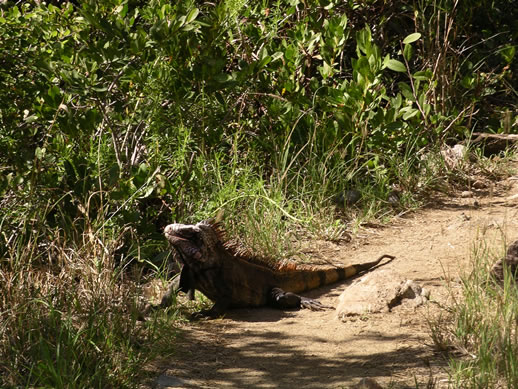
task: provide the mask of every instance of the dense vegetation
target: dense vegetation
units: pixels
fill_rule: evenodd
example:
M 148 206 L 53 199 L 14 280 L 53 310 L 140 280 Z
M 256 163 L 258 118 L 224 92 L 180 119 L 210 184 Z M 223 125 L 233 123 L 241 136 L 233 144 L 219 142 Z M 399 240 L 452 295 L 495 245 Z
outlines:
M 474 131 L 509 132 L 516 124 L 517 97 L 516 42 L 518 38 L 518 7 L 515 1 L 468 0 L 400 1 L 259 1 L 229 0 L 218 2 L 149 0 L 105 0 L 76 2 L 4 2 L 0 7 L 0 220 L 0 380 L 13 386 L 130 386 L 140 360 L 147 357 L 162 329 L 160 316 L 145 324 L 137 324 L 143 272 L 164 270 L 167 259 L 161 230 L 170 220 L 193 222 L 225 210 L 229 230 L 257 250 L 282 256 L 296 252 L 295 238 L 308 235 L 338 240 L 355 218 L 382 218 L 401 208 L 414 206 L 426 191 L 442 187 L 451 172 L 434 157 L 441 146 L 468 139 Z M 353 188 L 362 192 L 362 202 L 351 215 L 349 210 L 335 211 L 336 195 Z M 396 189 L 401 195 L 399 204 L 390 206 L 387 195 Z

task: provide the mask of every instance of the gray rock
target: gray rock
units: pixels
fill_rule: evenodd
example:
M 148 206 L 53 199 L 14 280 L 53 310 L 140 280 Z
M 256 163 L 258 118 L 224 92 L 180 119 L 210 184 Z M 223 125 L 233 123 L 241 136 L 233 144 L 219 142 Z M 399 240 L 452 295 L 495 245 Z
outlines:
M 188 383 L 183 380 L 177 377 L 170 376 L 166 374 L 162 374 L 157 378 L 156 385 L 157 383 L 157 388 L 184 388 L 188 386 L 187 384 Z
M 391 309 L 401 304 L 411 304 L 412 307 L 416 307 L 427 302 L 430 295 L 429 291 L 423 288 L 414 281 L 405 279 L 396 272 L 389 269 L 381 269 L 375 272 L 370 273 L 359 279 L 346 288 L 339 298 L 339 302 L 336 309 L 338 318 L 344 321 L 370 313 L 390 312 Z
M 366 377 L 368 378 L 362 378 L 359 383 L 355 386 L 354 385 L 354 389 L 383 389 L 383 387 L 372 378 Z

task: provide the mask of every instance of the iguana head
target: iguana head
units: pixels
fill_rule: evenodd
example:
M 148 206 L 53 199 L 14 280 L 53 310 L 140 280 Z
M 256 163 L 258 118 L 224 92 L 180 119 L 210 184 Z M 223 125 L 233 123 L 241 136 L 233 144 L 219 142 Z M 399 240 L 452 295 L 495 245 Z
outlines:
M 196 264 L 213 265 L 217 260 L 216 252 L 221 242 L 217 232 L 213 226 L 208 221 L 202 221 L 195 225 L 177 224 L 170 224 L 164 229 L 164 234 L 171 245 L 175 248 L 183 262 L 192 266 Z

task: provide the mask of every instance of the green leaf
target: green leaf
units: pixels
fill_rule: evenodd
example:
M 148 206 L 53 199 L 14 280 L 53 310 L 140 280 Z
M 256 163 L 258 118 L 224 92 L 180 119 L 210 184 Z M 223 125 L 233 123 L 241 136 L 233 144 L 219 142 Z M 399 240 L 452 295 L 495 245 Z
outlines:
M 272 58 L 272 62 L 278 59 L 283 57 L 283 53 L 279 51 L 277 52 L 276 52 L 271 56 Z
M 190 31 L 194 30 L 198 28 L 197 24 L 186 24 L 183 28 L 182 26 L 182 30 L 188 32 L 186 31 Z
M 150 185 L 144 190 L 144 192 L 138 197 L 141 199 L 147 198 L 148 197 L 152 194 L 154 190 L 154 186 Z
M 356 36 L 357 48 L 362 52 L 365 54 L 370 54 L 371 43 L 372 37 L 370 29 L 369 29 L 367 25 L 363 30 L 357 32 Z
M 46 152 L 46 148 L 44 146 L 43 148 L 37 147 L 35 151 L 35 157 L 40 160 L 42 160 L 44 157 Z
M 401 107 L 402 101 L 402 97 L 400 93 L 398 93 L 395 98 L 392 99 L 392 105 L 395 109 L 399 109 Z
M 413 95 L 411 87 L 408 84 L 401 82 L 397 84 L 403 96 L 406 100 L 414 101 L 415 100 Z
M 404 46 L 403 55 L 406 60 L 406 61 L 410 61 L 412 57 L 413 53 L 413 49 L 412 45 L 408 44 L 407 44 Z
M 510 64 L 512 61 L 515 55 L 516 49 L 516 47 L 511 45 L 509 45 L 505 47 L 500 51 L 501 56 L 503 57 L 506 62 L 506 63 Z
M 462 86 L 467 89 L 471 89 L 475 84 L 475 78 L 471 75 L 467 75 L 462 78 L 461 83 Z
M 403 116 L 403 120 L 407 120 L 415 116 L 419 113 L 419 110 L 418 110 L 414 108 L 410 108 Z
M 316 43 L 320 42 L 322 34 L 320 33 L 313 33 L 313 34 L 310 38 L 307 43 L 307 51 L 310 53 L 312 53 L 314 46 Z
M 123 18 L 125 17 L 128 11 L 128 5 L 126 4 L 124 5 L 120 5 L 115 8 L 115 13 L 118 14 Z
M 403 44 L 409 44 L 414 42 L 421 38 L 421 34 L 419 33 L 413 33 L 409 35 L 403 40 Z
M 221 73 L 214 76 L 214 80 L 219 83 L 224 83 L 232 81 L 233 79 L 231 75 L 226 73 Z
M 391 70 L 398 72 L 406 72 L 406 68 L 404 64 L 398 60 L 390 59 L 389 60 L 385 62 L 384 67 L 386 67 L 390 69 Z
M 297 54 L 297 49 L 291 45 L 287 47 L 286 47 L 284 55 L 286 60 L 290 61 L 294 59 L 296 54 Z
M 195 8 L 194 7 L 187 15 L 185 21 L 186 24 L 190 23 L 194 20 L 195 20 L 199 13 L 199 9 Z
M 330 2 L 326 7 L 325 5 L 324 9 L 329 10 L 333 9 L 333 8 L 335 4 L 332 2 Z
M 423 105 L 423 109 L 426 116 L 428 116 L 431 110 L 431 106 L 432 105 L 424 103 L 426 104 Z
M 28 116 L 24 118 L 24 122 L 28 124 L 36 121 L 37 119 L 38 121 L 38 116 L 36 115 L 32 115 Z
M 418 99 L 417 99 L 419 103 L 419 104 L 421 107 L 424 106 L 426 97 L 425 93 L 421 93 L 418 97 Z
M 333 68 L 325 61 L 324 60 L 323 66 L 319 66 L 318 69 L 323 78 L 325 79 L 331 76 L 333 72 Z
M 15 19 L 18 19 L 20 15 L 19 7 L 15 6 L 11 8 L 11 15 L 9 15 Z
M 262 59 L 258 65 L 258 69 L 262 69 L 265 66 L 272 61 L 272 57 L 268 56 L 267 56 L 263 58 Z
M 48 95 L 52 98 L 56 98 L 55 97 L 60 95 L 60 90 L 58 86 L 54 85 L 50 87 L 48 91 Z
M 430 70 L 425 70 L 427 71 L 419 71 L 413 74 L 413 78 L 417 80 L 429 80 L 432 78 L 433 74 Z

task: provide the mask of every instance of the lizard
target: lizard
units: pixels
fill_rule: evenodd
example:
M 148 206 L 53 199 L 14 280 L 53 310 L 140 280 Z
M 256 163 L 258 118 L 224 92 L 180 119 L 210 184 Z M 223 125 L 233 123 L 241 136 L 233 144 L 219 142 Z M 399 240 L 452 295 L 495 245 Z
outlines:
M 385 254 L 370 262 L 339 267 L 326 267 L 298 264 L 293 261 L 275 264 L 254 256 L 226 241 L 225 233 L 220 224 L 209 221 L 202 221 L 196 224 L 171 224 L 165 227 L 164 234 L 183 264 L 179 279 L 172 283 L 160 303 L 160 308 L 170 304 L 173 293 L 179 291 L 188 292 L 191 299 L 195 288 L 215 303 L 212 308 L 198 312 L 193 316 L 213 318 L 221 316 L 229 308 L 237 308 L 267 306 L 285 309 L 307 308 L 313 310 L 321 310 L 329 308 L 318 301 L 297 294 L 346 279 L 376 267 L 385 257 L 394 260 L 394 256 Z
M 505 257 L 495 262 L 491 269 L 491 273 L 498 283 L 503 284 L 504 282 L 504 267 L 508 267 L 508 268 L 514 280 L 518 275 L 518 240 L 510 245 L 507 250 Z

